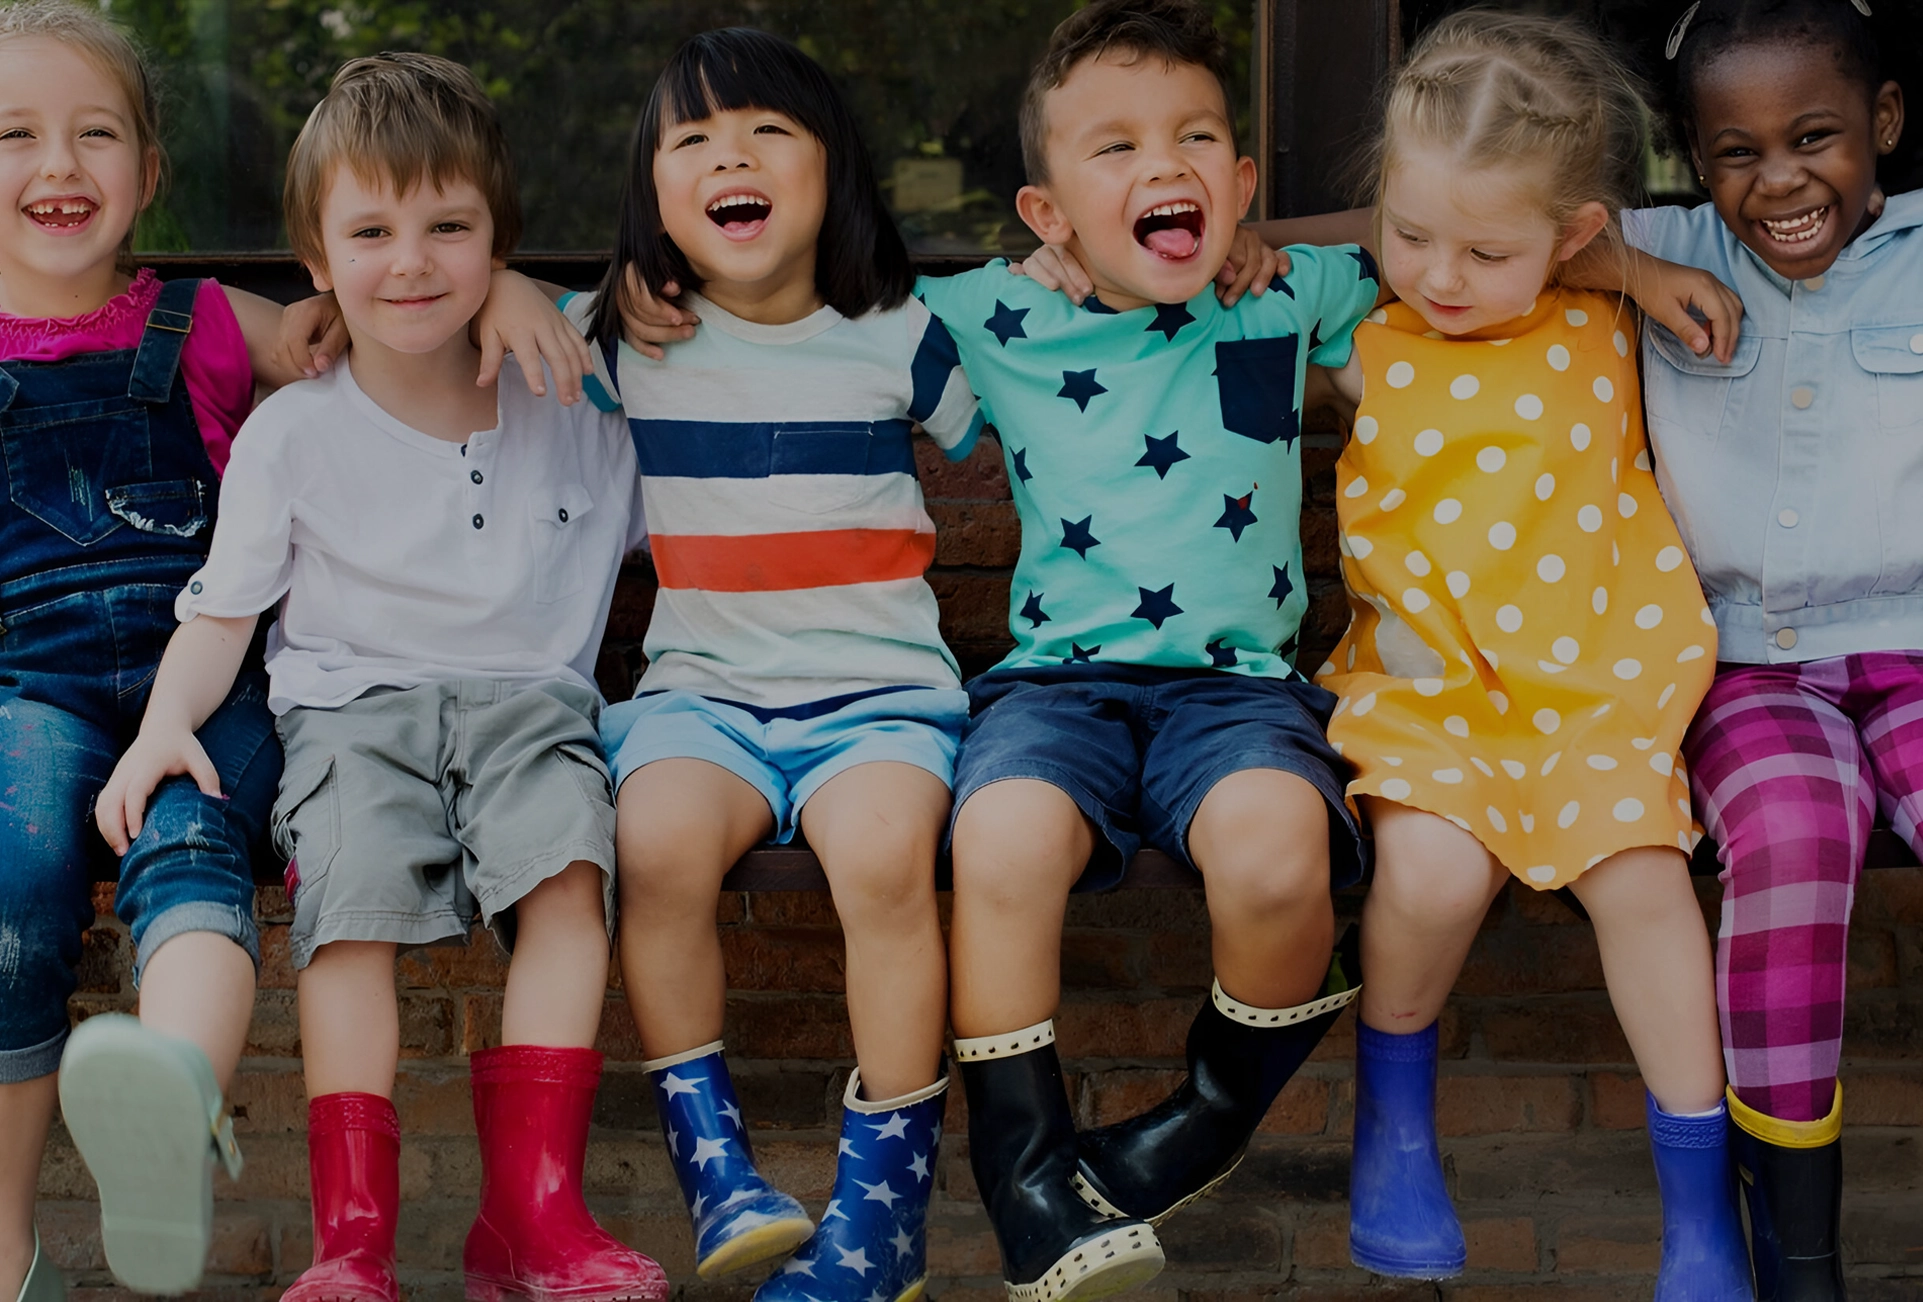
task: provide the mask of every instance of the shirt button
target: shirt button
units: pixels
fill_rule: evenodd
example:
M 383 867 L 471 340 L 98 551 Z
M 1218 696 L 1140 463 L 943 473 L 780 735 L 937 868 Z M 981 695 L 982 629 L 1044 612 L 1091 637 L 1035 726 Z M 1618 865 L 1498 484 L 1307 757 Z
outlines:
M 1826 276 L 1819 275 L 1802 281 L 1803 288 L 1812 292 L 1822 291 L 1826 283 Z
M 477 513 L 472 516 L 472 525 L 474 529 L 479 530 L 483 528 L 484 524 L 484 518 L 482 514 Z
M 1777 631 L 1774 638 L 1775 643 L 1779 648 L 1787 651 L 1793 649 L 1799 640 L 1795 629 L 1786 627 Z
M 557 513 L 560 523 L 566 523 L 569 519 L 569 512 L 564 508 L 560 508 Z
M 1793 528 L 1798 524 L 1800 517 L 1795 510 L 1786 508 L 1779 513 L 1778 517 L 1779 524 L 1786 529 Z
M 195 595 L 200 595 L 204 590 L 204 585 L 197 580 L 190 583 L 189 588 L 190 592 Z
M 1910 337 L 1909 347 L 1913 354 L 1923 354 L 1923 332 Z
M 477 470 L 470 471 L 470 478 L 472 483 L 479 485 L 484 482 L 484 478 L 483 473 Z
M 1791 391 L 1790 398 L 1791 403 L 1797 410 L 1806 410 L 1812 406 L 1815 396 L 1813 389 L 1806 387 L 1797 387 Z

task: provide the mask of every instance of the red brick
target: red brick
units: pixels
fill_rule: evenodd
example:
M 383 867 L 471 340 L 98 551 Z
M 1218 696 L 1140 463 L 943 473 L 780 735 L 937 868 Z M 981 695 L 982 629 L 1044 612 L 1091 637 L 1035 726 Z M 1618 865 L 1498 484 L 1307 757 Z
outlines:
M 643 562 L 624 566 L 617 581 L 605 637 L 612 641 L 641 641 L 644 637 L 651 617 L 657 585 L 651 564 Z
M 1193 1000 L 1156 999 L 1127 1002 L 1116 1000 L 1070 1000 L 1063 1003 L 1055 1020 L 1060 1051 L 1065 1058 L 1182 1058 L 1188 1029 L 1197 1009 Z
M 1500 1061 L 1573 1063 L 1628 1062 L 1633 1057 L 1605 996 L 1587 999 L 1577 996 L 1537 998 L 1517 1006 L 1486 1010 L 1477 1020 L 1478 1030 L 1491 1056 Z
M 853 1057 L 853 1046 L 844 1003 L 839 997 L 820 995 L 787 995 L 764 997 L 729 996 L 726 1035 L 731 1052 L 745 1058 L 821 1059 Z
M 1588 926 L 1561 897 L 1551 891 L 1540 891 L 1512 882 L 1505 893 L 1515 917 L 1524 924 L 1532 927 L 1551 926 L 1561 927 L 1580 926 L 1586 931 Z
M 505 986 L 509 958 L 491 934 L 477 930 L 466 946 L 436 946 L 409 951 L 401 956 L 397 964 L 397 981 L 402 988 L 454 989 L 497 988 Z
M 1063 985 L 1083 989 L 1128 990 L 1140 986 L 1146 948 L 1143 938 L 1101 930 L 1067 929 L 1062 936 L 1061 965 Z
M 43 1197 L 35 1210 L 35 1221 L 44 1250 L 55 1264 L 67 1271 L 74 1271 L 105 1268 L 105 1261 L 100 1241 L 98 1208 L 91 1202 L 55 1202 Z
M 236 1135 L 245 1148 L 253 1135 L 304 1133 L 307 1127 L 307 1105 L 303 1079 L 298 1068 L 262 1070 L 252 1069 L 244 1063 L 231 1082 L 228 1094 L 234 1117 Z
M 1167 1096 L 1184 1078 L 1185 1072 L 1178 1069 L 1117 1069 L 1084 1074 L 1081 1094 L 1082 1112 L 1077 1121 L 1082 1129 L 1103 1126 L 1139 1115 Z
M 473 1135 L 475 1127 L 470 1076 L 466 1071 L 456 1070 L 449 1072 L 426 1072 L 402 1071 L 397 1077 L 394 1101 L 405 1135 Z
M 1156 932 L 1148 935 L 1146 980 L 1151 986 L 1167 992 L 1187 991 L 1204 992 L 1210 988 L 1213 978 L 1213 964 L 1207 937 L 1186 933 Z
M 985 1214 L 977 1208 L 974 1215 L 949 1215 L 931 1219 L 927 1229 L 928 1268 L 931 1274 L 943 1277 L 995 1276 L 1001 1269 L 997 1240 Z
M 1845 1071 L 1843 1078 L 1845 1102 L 1845 1120 L 1849 1125 L 1923 1127 L 1923 1072 L 1867 1072 Z
M 1910 927 L 1923 927 L 1923 868 L 1906 867 L 1875 870 L 1863 873 L 1857 889 L 1854 919 L 1858 924 L 1893 924 Z
M 820 927 L 839 931 L 839 918 L 828 891 L 784 891 L 756 893 L 746 897 L 745 920 L 759 927 Z
M 463 995 L 459 1001 L 459 1052 L 468 1055 L 500 1045 L 504 995 L 482 993 Z M 409 1047 L 419 1044 L 414 1053 L 423 1056 L 443 1056 L 447 1051 L 429 1046 L 435 1043 L 428 1032 L 420 1033 L 419 1038 L 411 1037 L 407 1006 L 404 1002 L 402 1029 L 403 1057 L 411 1056 Z M 424 1018 L 431 1008 L 446 1006 L 445 1001 L 437 1000 L 418 1010 Z M 434 1023 L 423 1023 L 430 1028 Z
M 1472 1074 L 1450 1074 L 1438 1078 L 1437 1119 L 1439 1134 L 1451 1136 L 1514 1132 L 1566 1132 L 1576 1129 L 1581 1113 L 1577 1083 L 1569 1076 Z
M 1303 1074 L 1295 1077 L 1283 1088 L 1258 1128 L 1258 1133 L 1284 1135 L 1321 1135 L 1327 1131 L 1331 1112 L 1330 1098 L 1332 1081 L 1318 1076 Z
M 1326 1270 L 1351 1268 L 1349 1253 L 1349 1215 L 1346 1206 L 1333 1208 L 1311 1208 L 1298 1212 L 1294 1219 L 1292 1259 L 1296 1270 Z
M 118 930 L 104 926 L 96 926 L 83 933 L 81 955 L 76 974 L 79 991 L 96 994 L 121 995 L 125 990 L 131 947 L 128 937 Z
M 950 461 L 930 439 L 917 439 L 914 444 L 918 475 L 925 495 L 929 500 L 1008 500 L 1010 496 L 1002 447 L 994 438 L 982 438 L 967 458 L 958 463 Z
M 1661 1261 L 1661 1214 L 1643 1215 L 1587 1215 L 1566 1217 L 1556 1226 L 1556 1272 L 1653 1275 Z
M 948 502 L 930 501 L 927 508 L 937 529 L 937 548 L 935 563 L 944 566 L 967 566 L 991 568 L 1008 568 L 1014 565 L 1020 553 L 1020 525 L 1012 502 Z
M 1879 991 L 1864 992 L 1848 1001 L 1845 1009 L 1844 1058 L 1904 1059 L 1914 1058 L 1923 1042 L 1923 990 L 1907 990 L 1895 994 Z
M 1899 984 L 1896 939 L 1890 932 L 1878 929 L 1868 929 L 1859 925 L 1851 927 L 1848 938 L 1847 961 L 1847 988 L 1851 991 L 1879 988 L 1893 988 Z
M 1486 1217 L 1464 1216 L 1463 1226 L 1468 1252 L 1468 1269 L 1526 1273 L 1535 1273 L 1540 1265 L 1534 1221 L 1527 1217 Z
M 1006 576 L 936 569 L 927 577 L 941 604 L 941 633 L 953 649 L 1004 647 L 1013 643 L 1008 631 L 1008 581 Z
M 1478 937 L 1456 982 L 1454 993 L 1459 997 L 1534 995 L 1604 990 L 1604 980 L 1593 933 L 1587 928 L 1510 928 L 1485 932 Z
M 845 986 L 844 942 L 840 930 L 821 927 L 782 927 L 754 926 L 725 928 L 722 932 L 722 949 L 730 989 L 750 991 L 842 992 Z
M 234 1211 L 224 1207 L 216 1212 L 206 1269 L 212 1274 L 257 1275 L 271 1272 L 274 1266 L 269 1223 L 259 1214 Z
M 292 963 L 289 928 L 284 926 L 268 926 L 260 929 L 260 965 L 256 987 L 261 990 L 295 990 L 296 973 Z
M 1590 1090 L 1590 1124 L 1601 1129 L 1616 1130 L 1640 1130 L 1646 1126 L 1645 1087 L 1639 1074 L 1601 1071 L 1594 1071 L 1587 1074 Z

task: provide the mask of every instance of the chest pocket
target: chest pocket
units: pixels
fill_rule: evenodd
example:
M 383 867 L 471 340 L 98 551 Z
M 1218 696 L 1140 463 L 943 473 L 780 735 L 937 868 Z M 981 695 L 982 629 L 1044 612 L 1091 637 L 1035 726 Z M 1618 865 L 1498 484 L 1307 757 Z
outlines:
M 1852 350 L 1858 365 L 1874 376 L 1881 427 L 1886 431 L 1912 431 L 1923 425 L 1923 321 L 1913 324 L 1855 328 L 1851 333 Z
M 593 508 L 593 499 L 583 485 L 567 483 L 535 496 L 529 503 L 533 541 L 536 603 L 546 605 L 574 596 L 585 586 L 587 569 L 585 520 Z
M 1659 443 L 1663 432 L 1673 431 L 1713 441 L 1739 414 L 1731 410 L 1734 382 L 1753 373 L 1763 347 L 1761 338 L 1746 330 L 1740 335 L 1732 362 L 1723 364 L 1713 354 L 1698 356 L 1664 326 L 1649 320 L 1645 326 L 1654 360 L 1646 366 L 1643 380 L 1647 420 Z M 1658 457 L 1667 455 L 1668 450 L 1658 446 Z
M 1300 337 L 1290 336 L 1220 342 L 1215 345 L 1217 383 L 1223 426 L 1229 431 L 1262 443 L 1291 442 L 1299 435 L 1300 415 L 1294 399 Z
M 783 495 L 785 505 L 810 514 L 824 514 L 842 510 L 864 499 L 881 482 L 875 477 L 889 469 L 899 469 L 900 452 L 908 450 L 908 423 L 893 421 L 873 424 L 858 422 L 793 422 L 773 425 L 769 449 L 770 476 L 806 476 Z M 908 465 L 912 474 L 912 451 Z
M 114 509 L 114 494 L 129 502 L 133 494 L 158 489 L 181 490 L 183 484 L 153 485 L 147 405 L 135 398 L 123 397 L 35 407 L 16 415 L 0 414 L 0 441 L 3 445 L 11 502 L 82 547 L 98 542 L 126 523 L 146 527 Z M 11 398 L 15 386 L 12 378 L 0 371 L 0 397 Z M 164 517 L 176 525 L 185 521 L 177 512 Z M 205 526 L 204 514 L 191 533 Z

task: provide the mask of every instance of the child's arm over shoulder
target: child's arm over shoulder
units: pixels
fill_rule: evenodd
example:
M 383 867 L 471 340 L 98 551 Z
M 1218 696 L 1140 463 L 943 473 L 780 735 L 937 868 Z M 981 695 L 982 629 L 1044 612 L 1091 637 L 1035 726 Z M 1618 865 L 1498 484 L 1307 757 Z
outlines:
M 908 416 L 920 424 L 949 460 L 960 461 L 970 455 L 984 422 L 978 401 L 963 370 L 955 340 L 941 318 L 919 300 L 911 300 L 901 309 L 916 344 L 910 367 L 913 391 Z
M 1698 355 L 1711 354 L 1726 365 L 1734 355 L 1744 309 L 1740 297 L 1710 272 L 1655 256 L 1632 242 L 1595 240 L 1568 262 L 1563 281 L 1574 288 L 1627 295 L 1652 319 L 1670 330 Z M 1625 219 L 1625 235 L 1631 224 Z

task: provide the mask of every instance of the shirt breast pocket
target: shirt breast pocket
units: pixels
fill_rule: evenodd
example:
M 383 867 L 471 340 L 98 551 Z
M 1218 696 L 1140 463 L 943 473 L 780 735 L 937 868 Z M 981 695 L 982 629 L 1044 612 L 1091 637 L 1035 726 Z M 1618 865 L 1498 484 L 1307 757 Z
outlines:
M 1713 355 L 1698 356 L 1667 328 L 1651 320 L 1645 324 L 1649 344 L 1643 378 L 1646 413 L 1659 458 L 1683 454 L 1685 449 L 1661 446 L 1665 434 L 1685 435 L 1714 442 L 1739 414 L 1730 410 L 1736 381 L 1753 373 L 1761 352 L 1762 340 L 1749 331 L 1740 334 L 1733 359 L 1725 365 Z
M 1858 365 L 1873 376 L 1881 428 L 1887 432 L 1909 433 L 1923 426 L 1923 320 L 1916 323 L 1855 328 L 1851 333 L 1852 352 Z
M 783 494 L 783 505 L 808 514 L 828 514 L 844 510 L 863 500 L 879 482 L 873 477 L 885 470 L 891 448 L 887 446 L 894 426 L 900 424 L 899 441 L 906 447 L 908 439 L 908 422 L 792 422 L 775 425 L 770 448 L 769 475 L 796 477 Z
M 1298 435 L 1300 414 L 1295 401 L 1299 336 L 1290 335 L 1271 338 L 1228 341 L 1215 344 L 1217 385 L 1223 425 L 1227 430 L 1262 443 L 1287 442 Z
M 593 499 L 582 484 L 564 484 L 537 495 L 529 502 L 533 540 L 535 599 L 538 604 L 551 604 L 578 594 L 586 584 L 586 520 L 593 507 Z

